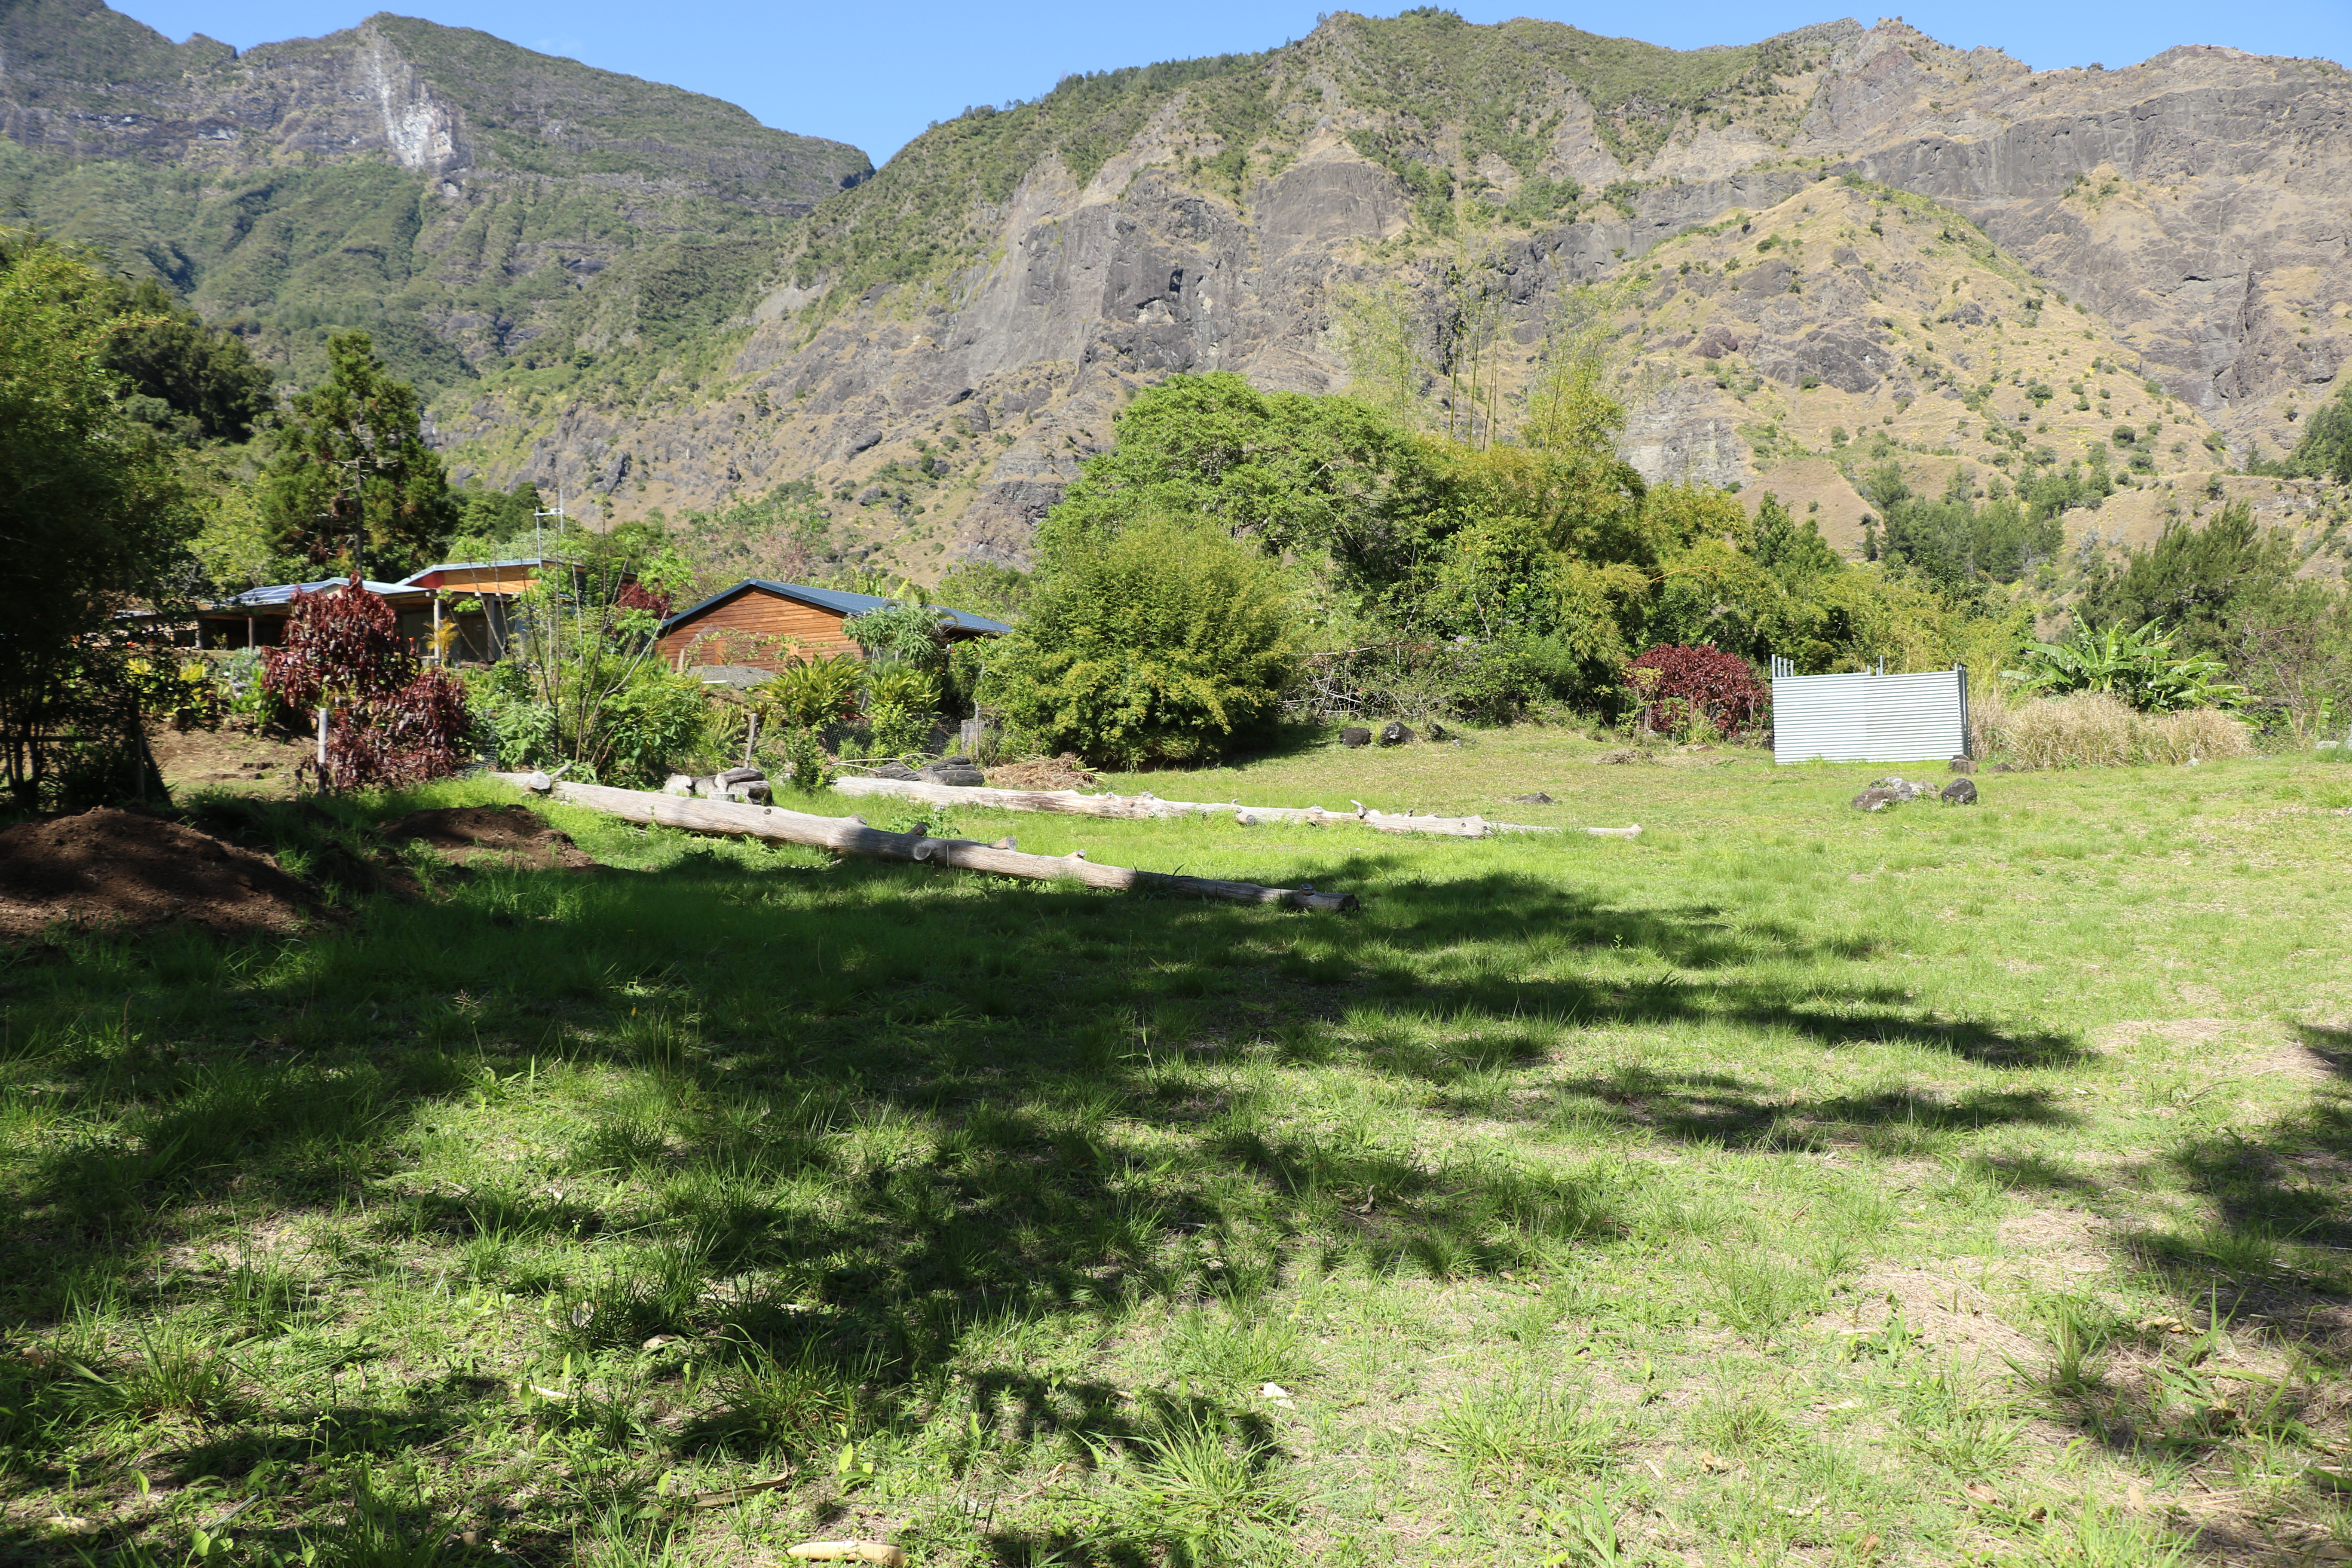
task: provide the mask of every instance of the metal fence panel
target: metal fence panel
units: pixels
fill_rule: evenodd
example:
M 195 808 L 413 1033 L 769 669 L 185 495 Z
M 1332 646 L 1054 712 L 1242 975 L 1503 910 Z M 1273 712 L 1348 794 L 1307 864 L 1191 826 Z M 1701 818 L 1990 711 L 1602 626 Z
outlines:
M 1775 762 L 1788 763 L 1818 759 L 1843 762 L 1867 759 L 1867 689 L 1874 677 L 1857 673 L 1776 679 L 1772 683 Z
M 1782 676 L 1772 681 L 1775 759 L 1781 763 L 1815 760 L 1890 762 L 1939 761 L 1968 754 L 1965 670 L 1954 669 L 1902 675 L 1847 674 L 1806 677 Z

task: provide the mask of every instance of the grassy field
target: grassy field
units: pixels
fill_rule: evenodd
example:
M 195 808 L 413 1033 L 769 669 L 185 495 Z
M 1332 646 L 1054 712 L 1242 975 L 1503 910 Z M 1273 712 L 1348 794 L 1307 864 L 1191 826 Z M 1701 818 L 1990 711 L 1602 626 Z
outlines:
M 1368 756 L 1323 747 L 1230 771 L 1143 781 L 1166 796 L 1432 810 L 1645 828 L 1643 837 L 1412 842 L 1362 831 L 956 814 L 947 829 L 1121 863 L 1357 892 L 1354 917 L 1159 902 L 695 839 L 549 808 L 610 869 L 453 876 L 300 941 L 228 946 L 187 934 L 22 952 L 0 970 L 1 1548 L 12 1560 L 122 1563 L 767 1563 L 810 1537 L 887 1538 L 921 1564 L 1033 1563 L 2273 1563 L 2352 1558 L 2345 1363 L 2352 1352 L 2352 768 L 2285 761 L 1984 779 L 1981 806 L 1854 813 L 1844 801 L 1881 768 L 1784 768 L 1736 750 L 1606 767 L 1581 736 L 1525 730 Z M 498 798 L 468 784 L 422 804 Z

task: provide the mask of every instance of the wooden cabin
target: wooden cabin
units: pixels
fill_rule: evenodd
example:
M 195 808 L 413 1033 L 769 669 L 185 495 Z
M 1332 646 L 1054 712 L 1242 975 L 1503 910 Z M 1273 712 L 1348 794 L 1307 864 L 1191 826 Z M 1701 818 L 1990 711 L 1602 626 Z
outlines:
M 773 671 L 793 660 L 861 651 L 843 627 L 848 618 L 895 603 L 878 596 L 749 578 L 667 619 L 660 631 L 657 651 L 673 668 L 725 667 Z M 1011 626 L 990 618 L 942 607 L 946 634 L 950 640 L 1006 635 Z

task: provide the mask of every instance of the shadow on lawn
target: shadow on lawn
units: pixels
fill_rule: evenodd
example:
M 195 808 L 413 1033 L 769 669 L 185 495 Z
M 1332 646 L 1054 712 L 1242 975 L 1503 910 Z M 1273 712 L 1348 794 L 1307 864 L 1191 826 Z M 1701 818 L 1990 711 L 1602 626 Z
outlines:
M 1743 963 L 1854 960 L 1870 943 L 1729 926 L 1713 909 L 1612 909 L 1531 878 L 1404 882 L 1392 858 L 1360 853 L 1311 869 L 1318 887 L 1391 887 L 1359 921 L 1114 897 L 858 864 L 752 869 L 700 857 L 649 875 L 484 877 L 440 905 L 376 905 L 364 930 L 273 950 L 85 948 L 67 963 L 2 976 L 10 1007 L 120 1023 L 48 1035 L 58 1123 L 114 1129 L 48 1142 L 29 1186 L 35 1212 L 0 1239 L 16 1321 L 54 1326 L 75 1291 L 141 1311 L 213 1307 L 206 1281 L 153 1267 L 202 1209 L 369 1211 L 333 1265 L 349 1279 L 420 1266 L 543 1297 L 565 1348 L 621 1363 L 654 1334 L 701 1335 L 728 1365 L 730 1417 L 664 1438 L 683 1451 L 756 1451 L 802 1463 L 837 1444 L 843 1389 L 864 1421 L 885 1417 L 960 1345 L 1022 1315 L 1150 1299 L 1223 1298 L 1244 1313 L 1306 1247 L 1457 1274 L 1544 1260 L 1621 1230 L 1616 1194 L 1580 1180 L 1453 1167 L 1440 1174 L 1371 1149 L 1284 1137 L 1262 1096 L 1229 1093 L 1202 1069 L 1262 1041 L 1307 1057 L 1348 1056 L 1445 1088 L 1471 1073 L 1520 1072 L 1578 1026 L 1709 1024 L 1832 1047 L 1895 1040 L 1990 1067 L 2069 1065 L 2083 1052 L 2065 1036 L 1922 1016 L 1895 985 L 1781 984 L 1734 973 Z M 1949 1101 L 1901 1089 L 1788 1101 L 1739 1075 L 1590 1074 L 1563 1087 L 1589 1113 L 1674 1137 L 1764 1149 L 1807 1147 L 1832 1130 L 1961 1131 L 2063 1119 L 2038 1093 L 1985 1089 Z M 456 1192 L 400 1179 L 412 1112 L 432 1101 L 496 1107 L 554 1058 L 641 1068 L 665 1108 L 658 1129 L 614 1115 L 540 1166 Z M 180 1475 L 236 1475 L 289 1445 L 314 1455 L 340 1419 L 332 1393 L 292 1379 L 276 1403 L 168 1458 Z M 54 1483 L 39 1436 L 68 1431 L 89 1396 L 40 1369 L 11 1363 L 0 1385 L 0 1475 Z M 598 1268 L 530 1270 L 512 1259 L 615 1226 L 577 1179 L 617 1171 L 641 1174 L 658 1190 Z M 980 1369 L 981 1392 L 1032 1430 L 1118 1436 L 1116 1401 L 1053 1399 L 1011 1365 Z M 1653 981 L 1518 977 L 1490 966 L 1497 937 L 1655 959 Z M 481 1393 L 428 1379 L 369 1424 L 395 1455 L 481 1418 Z M 925 1154 L 901 1159 L 880 1146 L 908 1127 L 924 1131 Z M 787 1188 L 814 1181 L 833 1196 L 822 1206 L 792 1202 Z M 125 1387 L 138 1372 L 119 1355 L 92 1374 Z M 47 1551 L 7 1525 L 0 1553 Z M 1129 1533 L 1106 1562 L 1152 1544 Z

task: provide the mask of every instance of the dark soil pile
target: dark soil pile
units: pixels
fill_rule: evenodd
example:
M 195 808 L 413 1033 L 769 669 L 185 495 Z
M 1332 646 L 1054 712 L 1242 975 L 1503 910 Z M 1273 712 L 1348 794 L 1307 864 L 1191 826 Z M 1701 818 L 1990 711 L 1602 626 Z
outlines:
M 437 808 L 413 813 L 388 825 L 383 831 L 391 843 L 421 841 L 455 864 L 468 867 L 484 861 L 529 868 L 586 869 L 597 865 L 568 835 L 553 827 L 525 806 Z
M 0 940 L 31 940 L 59 925 L 90 928 L 137 928 L 185 920 L 222 936 L 292 931 L 317 916 L 319 899 L 268 857 L 182 825 L 134 812 L 102 808 L 49 820 L 23 823 L 0 830 Z
M 985 772 L 989 786 L 1016 790 L 1045 791 L 1078 789 L 1096 782 L 1096 775 L 1074 754 L 1066 752 L 1056 758 L 1028 760 L 993 767 Z

